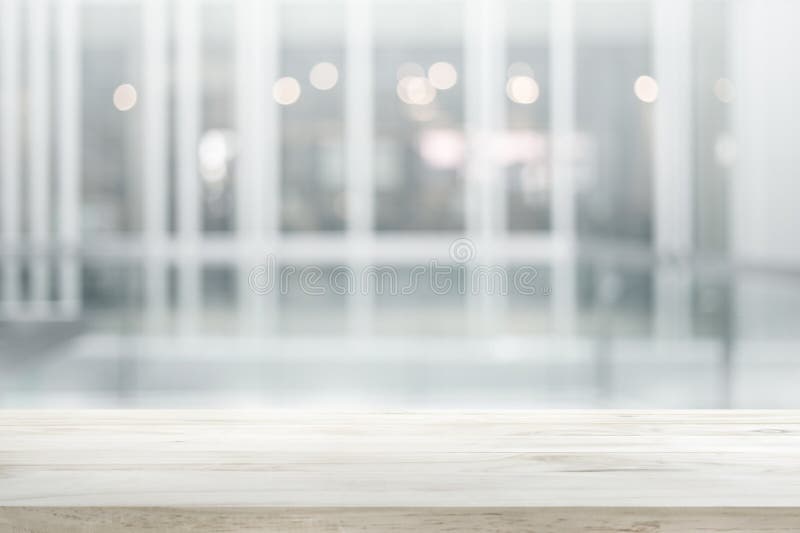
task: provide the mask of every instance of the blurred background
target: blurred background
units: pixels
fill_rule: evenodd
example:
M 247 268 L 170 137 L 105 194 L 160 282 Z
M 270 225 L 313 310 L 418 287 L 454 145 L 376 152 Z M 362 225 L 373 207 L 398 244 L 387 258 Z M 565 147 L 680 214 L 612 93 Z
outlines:
M 793 0 L 262 0 L 0 0 L 0 407 L 497 407 L 751 408 L 800 406 L 800 219 L 799 84 L 800 4 Z M 386 265 L 407 273 L 420 264 L 426 278 L 431 260 L 454 263 L 448 247 L 462 237 L 474 244 L 475 257 L 462 268 L 496 265 L 511 271 L 532 265 L 538 273 L 536 294 L 436 294 L 424 286 L 410 294 L 308 294 L 296 287 L 259 295 L 249 286 L 249 273 L 271 255 L 279 272 L 314 264 L 327 273 L 341 266 Z

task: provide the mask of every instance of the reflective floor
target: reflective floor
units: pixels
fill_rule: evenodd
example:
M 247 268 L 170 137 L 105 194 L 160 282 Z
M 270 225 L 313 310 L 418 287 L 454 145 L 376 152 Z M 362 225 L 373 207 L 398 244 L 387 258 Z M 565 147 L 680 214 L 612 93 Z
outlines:
M 250 292 L 237 304 L 236 273 L 205 272 L 198 306 L 184 309 L 172 302 L 158 314 L 145 305 L 135 276 L 115 276 L 113 267 L 84 271 L 84 307 L 75 318 L 0 321 L 0 407 L 234 407 L 297 406 L 411 408 L 432 407 L 476 408 L 597 407 L 636 408 L 797 408 L 800 404 L 800 282 L 793 273 L 691 270 L 681 307 L 664 306 L 673 293 L 657 290 L 659 275 L 669 281 L 670 271 L 654 273 L 649 267 L 582 265 L 577 268 L 577 307 L 567 336 L 556 329 L 558 286 L 545 266 L 541 268 L 541 287 L 550 288 L 531 296 L 433 295 L 421 290 L 409 295 L 310 295 L 298 290 L 262 297 Z
M 90 334 L 79 335 L 53 349 L 45 349 L 30 358 L 4 358 L 0 384 L 0 407 L 238 407 L 257 406 L 521 408 L 550 407 L 689 408 L 787 408 L 800 406 L 798 343 L 794 341 L 746 341 L 727 347 L 712 339 L 655 342 L 651 339 L 563 339 L 510 336 L 485 338 L 409 337 L 291 337 L 255 339 L 216 337 L 180 338 Z

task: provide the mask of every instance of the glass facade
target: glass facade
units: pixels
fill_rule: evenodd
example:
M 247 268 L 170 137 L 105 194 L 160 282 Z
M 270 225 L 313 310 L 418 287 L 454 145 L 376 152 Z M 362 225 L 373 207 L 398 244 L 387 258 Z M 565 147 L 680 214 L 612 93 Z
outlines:
M 282 403 L 361 394 L 391 403 L 469 404 L 474 397 L 504 405 L 762 406 L 757 394 L 772 375 L 800 370 L 793 319 L 800 311 L 800 249 L 791 237 L 796 226 L 793 134 L 800 116 L 792 95 L 800 76 L 790 57 L 798 39 L 784 22 L 799 14 L 797 6 L 729 0 L 658 2 L 646 0 L 443 0 L 439 1 L 345 0 L 2 0 L 0 12 L 0 406 L 37 404 L 64 397 L 91 404 L 223 403 L 240 393 Z M 798 398 L 790 392 L 774 396 L 776 405 L 787 406 Z

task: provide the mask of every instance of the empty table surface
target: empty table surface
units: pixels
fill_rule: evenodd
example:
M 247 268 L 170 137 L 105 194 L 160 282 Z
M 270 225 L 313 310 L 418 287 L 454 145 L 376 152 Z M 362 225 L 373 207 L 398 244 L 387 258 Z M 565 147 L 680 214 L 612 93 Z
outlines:
M 0 530 L 87 530 L 130 531 L 189 527 L 210 531 L 287 530 L 456 530 L 617 531 L 683 531 L 701 529 L 733 531 L 800 531 L 800 411 L 412 411 L 408 412 L 240 411 L 46 411 L 0 411 Z

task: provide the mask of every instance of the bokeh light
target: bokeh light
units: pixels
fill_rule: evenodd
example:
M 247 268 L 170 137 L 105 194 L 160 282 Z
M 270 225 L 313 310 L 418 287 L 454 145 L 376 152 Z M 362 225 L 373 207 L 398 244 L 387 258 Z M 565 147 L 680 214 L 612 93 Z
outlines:
M 537 82 L 532 78 L 528 76 L 514 76 L 508 80 L 506 87 L 507 96 L 514 102 L 520 104 L 532 104 L 538 99 L 540 92 Z
M 436 90 L 427 78 L 418 76 L 409 76 L 400 80 L 397 85 L 397 92 L 398 96 L 403 102 L 413 105 L 426 105 L 432 103 L 436 96 Z
M 339 75 L 337 67 L 333 64 L 329 62 L 322 62 L 313 66 L 309 75 L 309 80 L 312 86 L 319 90 L 327 91 L 333 88 L 337 84 Z
M 637 78 L 634 84 L 634 93 L 638 99 L 646 103 L 652 103 L 657 100 L 659 92 L 659 88 L 655 79 L 646 75 L 644 75 Z
M 273 86 L 273 96 L 276 102 L 282 105 L 290 105 L 296 102 L 299 98 L 301 93 L 301 89 L 298 81 L 292 77 L 283 77 L 276 81 Z
M 457 82 L 458 78 L 458 74 L 455 68 L 452 64 L 445 62 L 437 62 L 430 66 L 428 70 L 428 79 L 433 87 L 440 90 L 446 90 L 452 88 Z
M 136 89 L 133 85 L 126 83 L 118 86 L 113 93 L 113 103 L 116 109 L 124 112 L 130 110 L 136 105 L 138 97 Z

